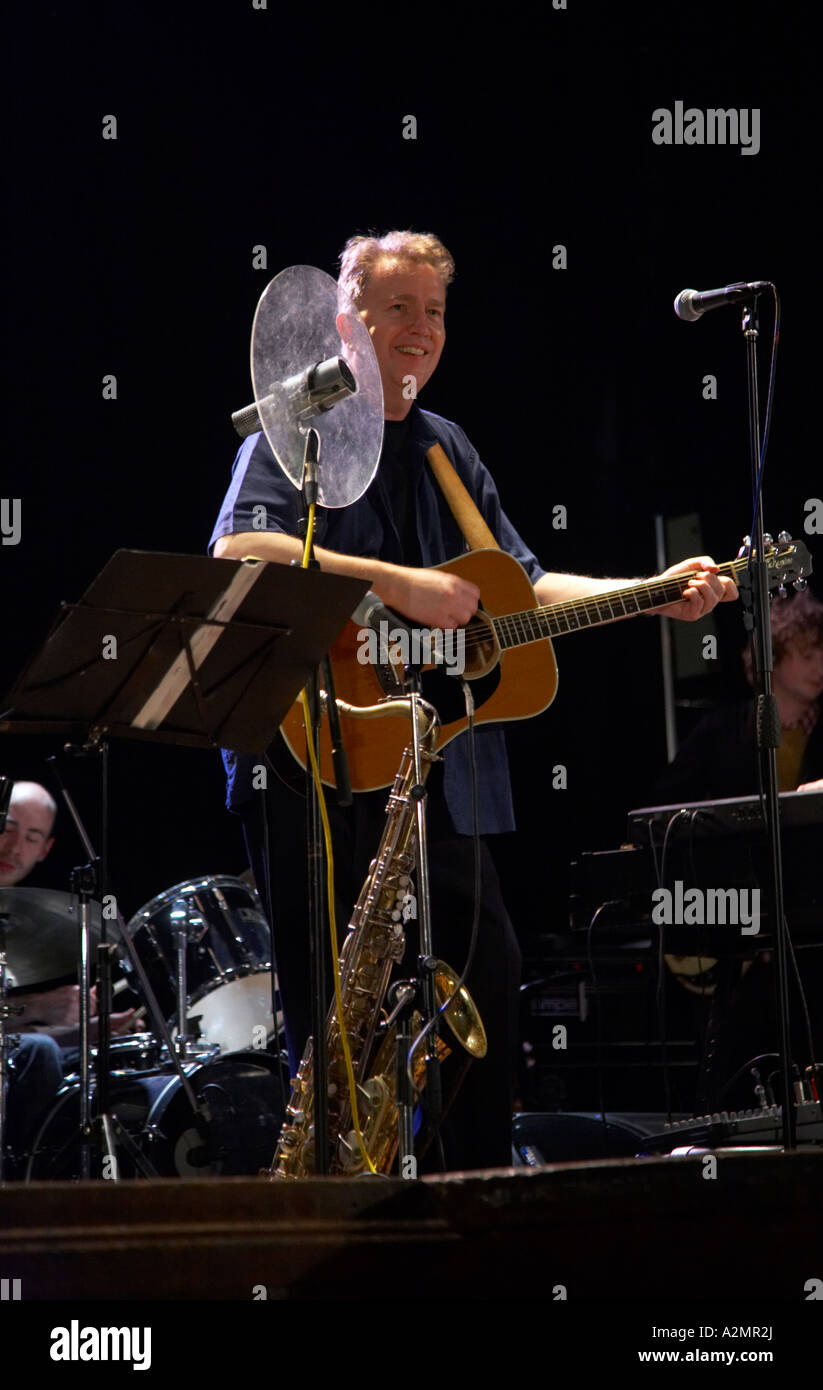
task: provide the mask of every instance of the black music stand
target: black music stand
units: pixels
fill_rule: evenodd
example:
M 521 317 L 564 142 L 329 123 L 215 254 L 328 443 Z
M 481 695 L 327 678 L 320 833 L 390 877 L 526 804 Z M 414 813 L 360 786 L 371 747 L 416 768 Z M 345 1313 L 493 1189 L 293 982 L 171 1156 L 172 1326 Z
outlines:
M 77 604 L 66 603 L 44 644 L 3 703 L 0 733 L 52 733 L 103 751 L 111 737 L 146 739 L 197 747 L 222 747 L 263 756 L 287 711 L 369 587 L 367 581 L 256 560 L 238 560 L 120 550 L 116 552 Z M 83 1176 L 90 1170 L 91 1109 L 88 969 L 84 964 L 81 1006 L 81 1097 Z M 119 910 L 114 919 L 195 1115 L 199 1107 Z M 97 1110 L 106 1134 L 108 1083 L 108 990 L 102 987 L 100 1041 L 97 1057 Z M 99 949 L 100 964 L 107 969 L 106 921 L 103 917 Z M 91 843 L 77 824 L 93 862 Z M 86 936 L 80 959 L 89 954 Z
M 61 614 L 39 653 L 21 675 L 0 710 L 0 732 L 53 734 L 97 742 L 114 737 L 140 738 L 198 747 L 225 747 L 239 752 L 260 753 L 268 747 L 284 715 L 368 588 L 367 581 L 270 563 L 121 550 L 116 552 L 77 604 L 62 603 Z

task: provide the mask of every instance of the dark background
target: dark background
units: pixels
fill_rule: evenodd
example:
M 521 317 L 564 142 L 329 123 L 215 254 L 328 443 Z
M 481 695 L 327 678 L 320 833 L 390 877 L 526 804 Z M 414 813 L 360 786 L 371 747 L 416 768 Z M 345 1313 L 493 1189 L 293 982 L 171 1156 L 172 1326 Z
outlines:
M 288 264 L 307 263 L 336 274 L 336 256 L 350 233 L 404 226 L 438 232 L 456 258 L 445 355 L 421 404 L 461 423 L 496 477 L 508 513 L 547 567 L 617 577 L 655 572 L 653 515 L 699 514 L 704 549 L 722 560 L 734 555 L 750 520 L 743 344 L 735 309 L 686 325 L 671 313 L 676 292 L 758 277 L 775 280 L 783 301 L 783 329 L 766 491 L 766 525 L 802 535 L 805 499 L 823 491 L 815 448 L 811 268 L 816 263 L 819 84 L 811 71 L 816 45 L 791 7 L 697 6 L 550 6 L 332 11 L 253 10 L 251 0 L 163 5 L 15 5 L 5 22 L 7 232 L 3 293 L 8 312 L 6 439 L 0 493 L 22 499 L 22 542 L 0 551 L 5 615 L 1 684 L 6 692 L 48 631 L 61 599 L 76 600 L 116 548 L 203 553 L 237 449 L 228 416 L 251 398 L 247 347 L 255 304 L 269 279 Z M 665 754 L 658 621 L 649 619 L 559 640 L 560 690 L 550 713 L 510 732 L 519 833 L 498 846 L 512 916 L 525 940 L 565 917 L 568 861 L 576 851 L 619 844 L 628 807 L 645 802 Z M 111 879 L 127 916 L 172 884 L 199 873 L 239 872 L 244 863 L 239 827 L 225 809 L 218 754 L 119 743 L 112 750 Z M 685 106 L 761 108 L 761 152 L 754 158 L 733 147 L 655 147 L 651 139 L 653 109 Z M 700 681 L 679 682 L 679 695 L 708 702 L 739 691 L 740 611 L 730 606 L 716 615 L 719 654 Z M 5 736 L 0 754 L 3 771 L 43 779 L 48 740 Z M 93 835 L 99 836 L 96 766 L 71 762 L 67 775 Z M 68 825 L 36 881 L 59 887 L 79 852 Z M 760 361 L 764 399 L 772 330 L 771 304 L 763 299 Z M 552 791 L 551 767 L 566 764 L 569 789 Z M 551 269 L 552 246 L 568 247 L 568 270 Z M 104 374 L 117 374 L 118 400 L 102 400 Z M 551 529 L 552 506 L 567 506 L 568 530 Z M 717 376 L 718 400 L 702 400 L 704 374 Z M 117 115 L 118 140 L 102 140 L 102 119 Z M 252 247 L 266 245 L 267 270 L 252 269 Z M 417 117 L 417 140 L 402 139 L 405 115 Z

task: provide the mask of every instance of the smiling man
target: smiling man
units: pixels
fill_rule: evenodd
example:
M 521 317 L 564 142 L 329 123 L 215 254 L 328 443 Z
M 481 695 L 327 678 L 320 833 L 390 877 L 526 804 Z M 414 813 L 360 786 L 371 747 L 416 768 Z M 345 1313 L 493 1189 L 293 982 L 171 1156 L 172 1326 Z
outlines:
M 425 458 L 432 445 L 441 446 L 501 548 L 521 562 L 542 604 L 592 595 L 631 582 L 547 573 L 504 513 L 494 482 L 460 426 L 421 409 L 416 400 L 436 369 L 444 349 L 446 296 L 455 265 L 445 246 L 434 235 L 395 230 L 381 237 L 355 236 L 343 248 L 339 281 L 341 303 L 354 302 L 370 333 L 380 370 L 385 402 L 384 444 L 377 472 L 365 494 L 349 507 L 320 513 L 316 556 L 323 570 L 367 579 L 385 604 L 425 627 L 451 629 L 466 625 L 479 606 L 480 588 L 459 576 L 433 567 L 464 552 L 465 540 Z M 454 1111 L 446 1157 L 449 1168 L 508 1164 L 520 962 L 518 945 L 502 899 L 488 846 L 483 842 L 480 936 L 468 984 L 487 1027 L 489 1056 L 473 1066 Z M 292 1067 L 299 1062 L 310 1026 L 304 820 L 298 801 L 271 775 L 265 797 L 252 797 L 251 768 L 256 759 L 227 757 L 230 805 L 243 815 L 248 847 L 258 884 L 271 883 L 274 937 Z M 436 952 L 461 970 L 467 954 L 473 897 L 472 780 L 465 736 L 447 746 L 427 782 L 430 867 Z M 215 557 L 252 555 L 287 564 L 300 558 L 298 493 L 278 466 L 263 434 L 247 439 L 235 459 L 233 478 L 210 542 Z M 378 841 L 386 815 L 386 793 L 357 796 L 351 813 L 334 810 L 337 894 L 347 921 Z M 476 732 L 479 827 L 483 836 L 515 828 L 503 730 L 486 726 Z M 681 602 L 663 611 L 694 621 L 737 592 L 706 556 L 677 565 L 671 572 L 699 570 Z M 263 505 L 268 529 L 256 529 Z M 270 838 L 270 861 L 263 850 Z

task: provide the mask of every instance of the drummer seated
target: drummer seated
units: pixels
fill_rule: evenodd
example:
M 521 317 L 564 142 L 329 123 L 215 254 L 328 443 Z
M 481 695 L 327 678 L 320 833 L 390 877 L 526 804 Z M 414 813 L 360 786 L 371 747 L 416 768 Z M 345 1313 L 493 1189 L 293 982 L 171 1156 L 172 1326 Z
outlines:
M 66 1049 L 75 1049 L 79 1042 L 79 986 L 70 984 L 43 991 L 15 995 L 10 1031 L 20 1034 L 20 1042 L 10 1055 L 8 1102 L 8 1139 L 11 1152 L 27 1153 L 63 1082 Z M 33 782 L 16 782 L 13 787 L 4 831 L 0 835 L 0 887 L 16 887 L 46 858 L 54 843 L 53 829 L 57 806 L 45 787 Z M 135 1010 L 111 1016 L 111 1033 L 131 1031 Z M 97 1038 L 97 1018 L 91 1018 L 89 1031 L 93 1043 Z

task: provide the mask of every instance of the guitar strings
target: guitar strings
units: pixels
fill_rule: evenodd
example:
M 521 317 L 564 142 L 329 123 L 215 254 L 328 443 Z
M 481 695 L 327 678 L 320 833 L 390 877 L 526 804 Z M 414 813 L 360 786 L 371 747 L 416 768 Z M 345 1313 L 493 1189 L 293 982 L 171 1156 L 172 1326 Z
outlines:
M 635 615 L 655 606 L 678 600 L 689 580 L 704 571 L 694 571 L 662 581 L 653 580 L 626 588 L 505 615 L 487 619 L 502 645 L 519 645 L 525 640 L 537 640 L 542 637 L 578 630 L 583 627 L 604 624 L 616 617 Z M 467 650 L 477 649 L 489 642 L 490 637 L 481 617 L 465 629 L 465 643 Z M 736 575 L 748 565 L 747 557 L 742 558 L 719 565 L 719 573 Z M 560 626 L 548 633 L 540 631 L 540 624 L 547 618 L 555 619 Z M 623 609 L 622 615 L 609 611 L 619 598 Z M 655 602 L 645 607 L 639 602 L 639 593 L 650 600 L 654 596 Z M 627 610 L 625 597 L 635 598 L 634 606 Z M 585 615 L 573 624 L 568 618 L 573 614 Z M 539 630 L 533 636 L 524 632 L 536 626 Z M 507 637 L 514 637 L 514 643 L 505 643 Z M 604 606 L 607 610 L 605 615 L 600 611 Z

